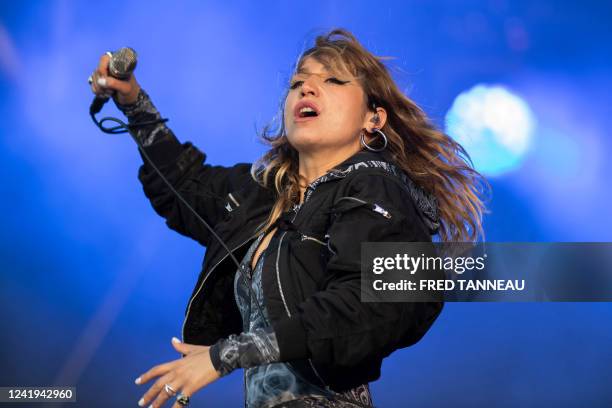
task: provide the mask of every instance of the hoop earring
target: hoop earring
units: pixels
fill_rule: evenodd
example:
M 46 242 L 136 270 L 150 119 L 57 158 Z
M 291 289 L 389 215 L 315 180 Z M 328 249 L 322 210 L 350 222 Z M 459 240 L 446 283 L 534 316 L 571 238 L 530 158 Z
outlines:
M 382 151 L 387 147 L 388 141 L 386 136 L 381 130 L 377 128 L 373 128 L 373 132 L 379 134 L 383 139 L 383 146 L 379 148 L 374 148 L 368 145 L 365 141 L 365 133 L 362 131 L 360 135 L 360 139 L 362 146 L 369 150 L 374 152 L 378 152 Z

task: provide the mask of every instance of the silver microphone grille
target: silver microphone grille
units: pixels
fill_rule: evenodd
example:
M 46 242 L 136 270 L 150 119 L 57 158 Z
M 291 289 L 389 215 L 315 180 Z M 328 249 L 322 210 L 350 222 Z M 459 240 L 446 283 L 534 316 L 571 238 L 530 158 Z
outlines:
M 118 79 L 125 80 L 129 79 L 137 64 L 137 54 L 132 48 L 124 47 L 113 53 L 109 65 L 109 71 L 110 75 Z

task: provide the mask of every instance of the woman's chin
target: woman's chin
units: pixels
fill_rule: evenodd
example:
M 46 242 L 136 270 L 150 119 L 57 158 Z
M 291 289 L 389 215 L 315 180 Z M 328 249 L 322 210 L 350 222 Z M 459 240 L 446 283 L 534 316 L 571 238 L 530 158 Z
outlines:
M 323 147 L 324 140 L 318 135 L 313 132 L 297 132 L 291 135 L 288 135 L 288 139 L 290 143 L 296 150 L 301 151 L 311 150 L 318 147 Z

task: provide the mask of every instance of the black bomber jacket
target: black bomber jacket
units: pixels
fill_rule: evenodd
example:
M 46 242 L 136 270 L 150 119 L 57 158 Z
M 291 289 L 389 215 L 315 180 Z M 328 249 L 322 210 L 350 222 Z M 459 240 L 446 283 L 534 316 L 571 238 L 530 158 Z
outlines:
M 442 303 L 366 303 L 360 301 L 360 242 L 405 242 L 412 241 L 429 242 L 438 225 L 436 203 L 399 170 L 385 153 L 361 151 L 310 184 L 306 190 L 303 203 L 284 213 L 277 224 L 278 228 L 269 245 L 275 251 L 265 257 L 262 281 L 265 305 L 278 342 L 281 361 L 289 361 L 308 379 L 340 391 L 378 379 L 383 359 L 394 351 L 415 344 L 426 333 L 442 309 Z M 239 163 L 231 167 L 213 166 L 205 163 L 206 156 L 189 142 L 181 144 L 175 139 L 153 144 L 145 149 L 167 178 L 225 242 L 239 261 L 255 238 L 255 231 L 267 218 L 274 202 L 274 194 L 252 180 L 250 173 L 251 163 Z M 196 240 L 207 248 L 199 277 L 187 306 L 182 331 L 183 342 L 210 346 L 222 338 L 242 332 L 242 320 L 233 295 L 233 282 L 237 267 L 227 252 L 205 227 L 166 186 L 146 161 L 139 171 L 139 179 L 156 212 L 163 217 L 170 228 Z

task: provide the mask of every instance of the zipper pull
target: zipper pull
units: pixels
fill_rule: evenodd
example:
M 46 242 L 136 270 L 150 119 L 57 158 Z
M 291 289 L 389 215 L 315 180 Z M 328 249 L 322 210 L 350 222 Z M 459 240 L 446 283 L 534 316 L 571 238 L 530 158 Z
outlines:
M 301 237 L 301 241 L 310 240 L 314 241 L 322 245 L 327 245 L 327 243 L 320 240 L 314 237 L 310 236 L 307 235 L 301 232 L 299 232 L 299 233 Z
M 386 210 L 379 205 L 375 203 L 374 202 L 372 210 L 379 213 L 386 218 L 390 219 L 391 218 L 391 214 Z

